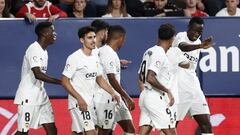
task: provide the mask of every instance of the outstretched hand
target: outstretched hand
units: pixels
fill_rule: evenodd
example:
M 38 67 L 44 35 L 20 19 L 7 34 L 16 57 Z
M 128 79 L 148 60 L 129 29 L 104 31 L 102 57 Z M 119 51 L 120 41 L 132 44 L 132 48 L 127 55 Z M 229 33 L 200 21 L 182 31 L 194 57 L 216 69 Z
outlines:
M 113 100 L 117 102 L 118 105 L 120 102 L 120 97 L 114 93 L 113 95 L 112 93 L 112 96 Z
M 88 104 L 87 106 L 87 103 L 83 100 L 85 99 L 79 98 L 81 99 L 77 99 L 78 105 L 79 105 L 79 109 L 82 111 L 87 111 Z
M 211 36 L 207 38 L 202 42 L 202 47 L 203 49 L 207 49 L 213 46 L 213 37 Z
M 132 63 L 132 61 L 123 59 L 120 60 L 121 67 L 122 69 L 126 69 L 128 66 L 127 65 Z
M 123 98 L 129 110 L 131 111 L 135 109 L 135 102 L 129 97 L 124 98 L 123 96 Z

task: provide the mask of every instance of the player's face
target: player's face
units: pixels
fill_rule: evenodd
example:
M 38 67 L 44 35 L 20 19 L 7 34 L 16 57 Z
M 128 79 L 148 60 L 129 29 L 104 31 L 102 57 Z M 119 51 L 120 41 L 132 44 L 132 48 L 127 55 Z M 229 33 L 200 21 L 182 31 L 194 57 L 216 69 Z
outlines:
M 0 13 L 1 15 L 5 7 L 5 0 L 0 0 Z
M 122 0 L 112 0 L 113 8 L 114 9 L 120 9 L 121 8 Z
M 54 26 L 52 25 L 53 26 L 49 27 L 46 34 L 47 34 L 47 39 L 50 44 L 53 44 L 55 41 L 57 37 L 57 34 L 56 34 Z
M 165 5 L 167 4 L 167 0 L 154 0 L 155 5 L 157 9 L 164 9 Z
M 123 46 L 125 39 L 125 35 L 121 35 L 123 36 L 119 37 L 118 42 L 118 50 L 121 50 L 119 49 Z
M 238 4 L 239 4 L 238 0 L 226 0 L 225 2 L 228 9 L 232 9 L 232 10 L 236 9 Z
M 87 33 L 83 38 L 80 38 L 80 42 L 82 43 L 84 47 L 91 50 L 95 48 L 96 39 L 96 35 L 95 32 L 91 32 Z
M 35 6 L 39 7 L 43 7 L 46 1 L 47 0 L 34 0 L 34 2 Z
M 202 34 L 203 29 L 203 25 L 195 23 L 194 23 L 190 26 L 189 27 L 187 34 L 188 38 L 192 41 L 196 41 Z
M 75 0 L 74 5 L 74 9 L 79 12 L 83 11 L 85 9 L 86 5 L 86 0 Z

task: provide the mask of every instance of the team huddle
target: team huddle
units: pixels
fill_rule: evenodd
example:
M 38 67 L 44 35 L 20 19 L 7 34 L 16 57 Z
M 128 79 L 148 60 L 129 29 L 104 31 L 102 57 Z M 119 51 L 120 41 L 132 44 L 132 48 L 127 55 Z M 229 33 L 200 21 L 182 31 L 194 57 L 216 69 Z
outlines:
M 122 129 L 124 135 L 134 135 L 136 132 L 132 120 L 131 111 L 136 107 L 134 102 L 121 85 L 121 66 L 130 63 L 130 61 L 119 59 L 117 52 L 124 43 L 126 32 L 122 26 L 118 25 L 110 25 L 106 22 L 101 20 L 94 20 L 90 26 L 81 27 L 78 31 L 78 36 L 82 47 L 67 57 L 61 80 L 52 77 L 46 74 L 48 59 L 47 47 L 56 41 L 56 35 L 53 24 L 49 22 L 40 22 L 35 28 L 38 39 L 28 47 L 25 53 L 22 68 L 21 80 L 15 98 L 14 103 L 18 105 L 18 127 L 16 135 L 23 135 L 28 134 L 29 129 L 43 127 L 48 135 L 57 135 L 57 130 L 55 124 L 52 107 L 44 86 L 44 82 L 62 85 L 68 93 L 68 107 L 72 120 L 72 135 L 82 134 L 91 135 L 112 135 L 117 123 Z M 194 17 L 190 20 L 187 32 L 180 32 L 176 34 L 174 26 L 170 24 L 161 24 L 158 30 L 158 41 L 156 45 L 146 50 L 138 71 L 139 77 L 139 84 L 141 92 L 139 100 L 139 106 L 141 111 L 140 116 L 138 135 L 149 135 L 153 128 L 157 129 L 166 135 L 177 135 L 176 129 L 178 121 L 182 120 L 188 112 L 198 123 L 203 135 L 213 135 L 210 119 L 210 114 L 208 106 L 195 71 L 198 63 L 200 50 L 208 48 L 212 46 L 212 37 L 207 38 L 202 43 L 199 39 L 203 31 L 204 21 L 199 17 Z

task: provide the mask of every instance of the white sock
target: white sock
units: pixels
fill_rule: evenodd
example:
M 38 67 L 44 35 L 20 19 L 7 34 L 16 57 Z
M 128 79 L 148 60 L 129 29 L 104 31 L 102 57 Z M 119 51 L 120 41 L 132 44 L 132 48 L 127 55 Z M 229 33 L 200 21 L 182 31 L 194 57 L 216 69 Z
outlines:
M 212 133 L 201 133 L 201 135 L 215 135 Z
M 131 133 L 123 132 L 123 135 L 134 135 L 134 133 Z

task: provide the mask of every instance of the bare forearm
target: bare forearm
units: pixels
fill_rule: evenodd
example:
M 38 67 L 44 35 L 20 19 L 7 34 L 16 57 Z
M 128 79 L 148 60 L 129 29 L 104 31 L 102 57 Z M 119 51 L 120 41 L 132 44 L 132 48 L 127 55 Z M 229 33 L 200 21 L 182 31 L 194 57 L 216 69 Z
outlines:
M 155 76 L 156 76 L 154 72 L 150 70 L 148 70 L 147 78 L 147 82 L 151 84 L 153 87 L 157 88 L 158 91 L 163 91 L 167 93 L 169 92 L 169 90 L 157 80 Z
M 130 98 L 128 94 L 126 92 L 121 86 L 115 78 L 108 78 L 109 80 L 109 82 L 111 85 L 121 96 L 126 98 L 126 97 Z
M 63 86 L 70 95 L 77 99 L 82 98 L 80 94 L 78 93 L 77 92 L 72 86 L 68 78 L 64 76 L 62 78 L 62 84 Z
M 154 80 L 149 82 L 152 86 L 156 88 L 160 91 L 163 91 L 168 93 L 168 89 L 160 83 L 156 80 L 158 79 L 154 79 Z
M 97 80 L 98 85 L 106 91 L 111 95 L 115 94 L 114 93 L 114 92 L 113 88 L 109 85 L 105 79 L 102 78 L 104 77 L 97 77 L 96 82 Z
M 42 81 L 49 83 L 57 84 L 61 84 L 61 80 L 51 77 L 46 74 L 42 73 L 39 73 L 35 75 L 35 78 Z
M 178 66 L 182 68 L 187 69 L 190 67 L 190 63 L 179 63 Z
M 195 50 L 203 48 L 202 44 L 195 45 L 183 43 L 180 43 L 179 47 L 181 50 L 181 51 L 185 52 L 189 52 Z

